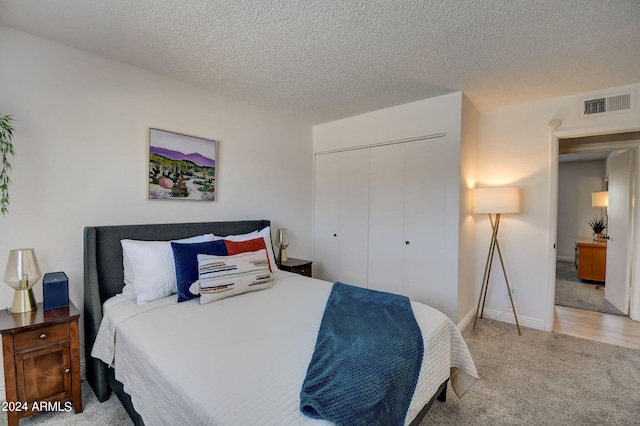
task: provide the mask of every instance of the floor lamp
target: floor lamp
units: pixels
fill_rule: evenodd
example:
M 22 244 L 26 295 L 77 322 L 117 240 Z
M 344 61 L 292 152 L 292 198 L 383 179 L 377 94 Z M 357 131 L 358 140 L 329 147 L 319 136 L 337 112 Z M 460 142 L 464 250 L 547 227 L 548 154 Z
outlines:
M 485 213 L 489 215 L 492 231 L 492 235 L 488 254 L 479 298 L 474 321 L 473 329 L 475 329 L 478 317 L 482 318 L 487 294 L 494 254 L 497 248 L 498 255 L 503 272 L 506 285 L 518 332 L 521 335 L 518 319 L 500 248 L 498 240 L 498 232 L 501 218 L 501 214 L 512 213 L 519 213 L 519 187 L 487 187 L 473 189 L 473 212 L 477 214 Z
M 592 197 L 592 207 L 598 207 L 605 208 L 605 210 L 604 221 L 606 225 L 608 222 L 608 191 L 599 191 L 591 193 Z M 594 232 L 594 241 L 606 241 L 610 238 L 604 234 L 600 235 L 605 239 L 600 240 Z M 604 287 L 604 285 L 597 285 L 594 287 L 598 290 L 602 290 Z M 608 228 L 606 228 L 608 234 Z

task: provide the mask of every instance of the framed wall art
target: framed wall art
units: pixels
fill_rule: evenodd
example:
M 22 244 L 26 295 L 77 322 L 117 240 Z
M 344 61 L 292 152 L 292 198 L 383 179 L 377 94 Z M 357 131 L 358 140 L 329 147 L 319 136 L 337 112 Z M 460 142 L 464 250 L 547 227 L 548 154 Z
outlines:
M 215 201 L 216 165 L 216 141 L 150 128 L 149 135 L 149 188 L 148 195 L 149 199 L 173 199 L 211 201 Z

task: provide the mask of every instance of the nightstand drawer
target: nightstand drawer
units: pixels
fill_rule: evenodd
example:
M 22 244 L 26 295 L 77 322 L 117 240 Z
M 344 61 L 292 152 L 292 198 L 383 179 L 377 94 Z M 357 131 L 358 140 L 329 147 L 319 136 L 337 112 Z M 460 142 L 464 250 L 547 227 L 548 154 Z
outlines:
M 290 268 L 290 272 L 299 274 L 304 276 L 311 277 L 311 264 L 306 264 L 308 265 L 303 265 Z
M 312 275 L 312 262 L 308 260 L 292 258 L 288 258 L 286 261 L 278 263 L 279 269 L 285 271 L 294 273 L 309 277 L 313 276 Z
M 69 327 L 68 323 L 64 323 L 60 324 L 56 324 L 45 327 L 42 327 L 16 334 L 14 342 L 16 352 L 26 349 L 31 349 L 38 346 L 52 343 L 58 341 L 62 341 L 69 340 Z

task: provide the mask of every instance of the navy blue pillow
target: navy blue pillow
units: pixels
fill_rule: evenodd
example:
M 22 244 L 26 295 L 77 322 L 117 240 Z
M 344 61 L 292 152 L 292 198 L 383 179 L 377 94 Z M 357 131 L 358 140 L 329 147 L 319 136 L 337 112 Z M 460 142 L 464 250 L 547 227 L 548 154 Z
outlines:
M 171 246 L 174 254 L 178 293 L 178 302 L 186 301 L 200 296 L 190 293 L 189 288 L 194 282 L 198 280 L 198 264 L 197 255 L 202 254 L 227 256 L 227 251 L 226 246 L 223 240 L 218 240 L 209 242 L 195 243 L 178 243 L 172 242 Z

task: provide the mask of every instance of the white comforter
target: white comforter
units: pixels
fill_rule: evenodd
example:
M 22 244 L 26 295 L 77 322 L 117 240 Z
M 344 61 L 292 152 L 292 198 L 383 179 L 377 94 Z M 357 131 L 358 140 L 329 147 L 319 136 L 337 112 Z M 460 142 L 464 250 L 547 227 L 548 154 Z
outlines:
M 106 311 L 91 355 L 115 367 L 116 378 L 124 384 L 125 391 L 131 396 L 134 407 L 148 425 L 200 424 L 205 425 L 286 425 L 329 424 L 325 421 L 309 419 L 299 411 L 299 394 L 313 350 L 326 302 L 331 290 L 331 283 L 284 272 L 276 272 L 276 282 L 272 289 L 254 292 L 203 305 L 194 300 L 177 304 L 175 295 L 139 306 L 133 298 L 112 304 Z M 466 345 L 456 327 L 444 314 L 423 304 L 412 302 L 412 307 L 424 339 L 424 357 L 418 382 L 405 423 L 409 424 L 442 383 L 450 376 L 453 389 L 461 397 L 477 379 L 477 374 Z

